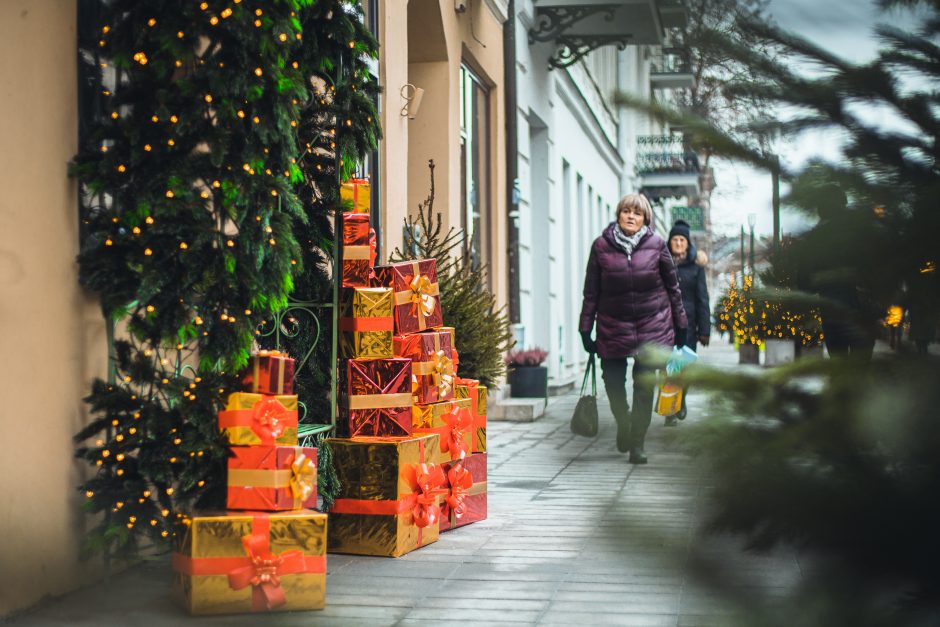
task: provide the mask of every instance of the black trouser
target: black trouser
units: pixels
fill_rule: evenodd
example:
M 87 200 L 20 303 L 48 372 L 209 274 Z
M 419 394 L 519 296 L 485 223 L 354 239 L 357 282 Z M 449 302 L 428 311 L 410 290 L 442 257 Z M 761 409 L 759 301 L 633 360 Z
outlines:
M 697 352 L 697 338 L 692 329 L 689 329 L 686 341 L 686 346 L 694 352 Z M 683 385 L 683 391 L 681 401 L 681 409 L 684 413 L 686 410 L 686 402 L 687 398 L 688 384 Z
M 631 448 L 643 448 L 646 434 L 651 421 L 655 384 L 654 380 L 644 380 L 655 372 L 657 366 L 634 358 L 633 375 L 633 408 L 632 413 L 627 400 L 626 388 L 627 358 L 617 358 L 609 359 L 601 358 L 601 365 L 603 372 L 603 379 L 612 412 L 616 421 L 622 425 L 629 425 L 631 436 Z

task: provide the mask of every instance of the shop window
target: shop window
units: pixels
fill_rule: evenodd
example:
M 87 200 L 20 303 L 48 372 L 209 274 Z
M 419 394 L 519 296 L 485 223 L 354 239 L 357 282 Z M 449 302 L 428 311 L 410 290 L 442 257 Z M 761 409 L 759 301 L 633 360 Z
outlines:
M 489 91 L 479 78 L 466 66 L 462 65 L 460 71 L 460 131 L 461 205 L 461 227 L 464 232 L 472 266 L 475 270 L 490 263 L 491 200 L 489 175 L 490 169 L 489 122 Z

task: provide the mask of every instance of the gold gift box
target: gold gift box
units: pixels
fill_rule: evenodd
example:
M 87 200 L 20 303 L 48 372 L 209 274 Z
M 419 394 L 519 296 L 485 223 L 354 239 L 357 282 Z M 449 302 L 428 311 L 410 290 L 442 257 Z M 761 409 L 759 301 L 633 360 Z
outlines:
M 471 399 L 471 408 L 475 422 L 475 431 L 472 449 L 472 453 L 486 452 L 486 420 L 488 391 L 487 387 L 479 384 L 476 380 L 458 379 L 455 388 L 455 399 Z
M 329 552 L 397 557 L 436 541 L 439 533 L 439 494 L 432 495 L 438 509 L 436 520 L 423 527 L 418 526 L 415 507 L 411 500 L 423 492 L 414 483 L 415 468 L 425 464 L 426 469 L 436 469 L 441 479 L 440 491 L 446 478 L 441 467 L 429 463 L 430 455 L 439 448 L 437 434 L 407 438 L 375 438 L 327 439 L 332 451 L 334 468 L 338 477 L 341 490 L 329 514 L 330 523 Z
M 266 444 L 271 445 L 298 446 L 298 395 L 268 395 L 246 392 L 236 392 L 229 395 L 225 410 L 219 413 L 219 426 L 226 432 L 229 444 L 236 446 L 252 446 Z M 258 427 L 247 418 L 247 412 L 254 409 L 258 403 L 272 399 L 278 403 L 287 411 L 286 415 L 281 417 L 284 424 L 279 427 L 279 434 L 270 441 L 264 441 L 257 431 Z
M 173 566 L 174 570 L 173 595 L 191 614 L 221 614 L 322 609 L 325 603 L 326 571 L 327 515 L 309 510 L 298 510 L 289 512 L 267 513 L 233 512 L 192 516 L 179 524 L 174 539 Z M 255 575 L 252 558 L 279 560 L 274 573 L 279 584 L 252 584 L 251 580 Z M 255 539 L 254 548 L 261 544 L 260 555 L 251 556 L 243 539 L 250 536 Z
M 439 464 L 454 461 L 471 454 L 475 435 L 475 429 L 472 421 L 471 400 L 467 398 L 426 404 L 417 404 L 412 406 L 412 417 L 413 433 L 418 434 L 433 433 L 439 435 L 439 448 L 433 453 L 431 461 Z M 467 412 L 467 419 L 465 424 L 459 425 L 462 429 L 458 432 L 454 431 L 456 417 L 450 415 L 455 410 Z M 457 434 L 460 434 L 460 442 L 454 441 Z
M 393 357 L 393 297 L 391 288 L 343 288 L 341 292 L 339 318 L 339 347 L 341 357 L 377 359 Z

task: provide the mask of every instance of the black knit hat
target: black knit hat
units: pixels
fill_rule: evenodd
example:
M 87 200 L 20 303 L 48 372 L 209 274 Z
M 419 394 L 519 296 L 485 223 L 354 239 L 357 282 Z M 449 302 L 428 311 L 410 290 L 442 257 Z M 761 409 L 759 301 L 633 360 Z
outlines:
M 691 231 L 690 226 L 686 221 L 680 219 L 676 221 L 669 233 L 669 239 L 676 235 L 682 236 L 691 244 L 691 239 L 690 235 Z

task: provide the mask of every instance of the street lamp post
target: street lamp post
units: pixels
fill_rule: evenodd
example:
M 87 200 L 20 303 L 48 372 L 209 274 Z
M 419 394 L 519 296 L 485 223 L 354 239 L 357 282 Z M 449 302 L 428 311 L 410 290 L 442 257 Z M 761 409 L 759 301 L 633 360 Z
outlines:
M 754 229 L 756 221 L 756 213 L 748 213 L 748 223 L 750 230 L 750 256 L 749 260 L 751 276 L 755 275 L 754 274 L 755 263 L 754 258 Z
M 741 226 L 740 245 L 740 252 L 741 274 L 741 283 L 742 287 L 744 286 L 745 266 L 745 230 L 743 225 Z

